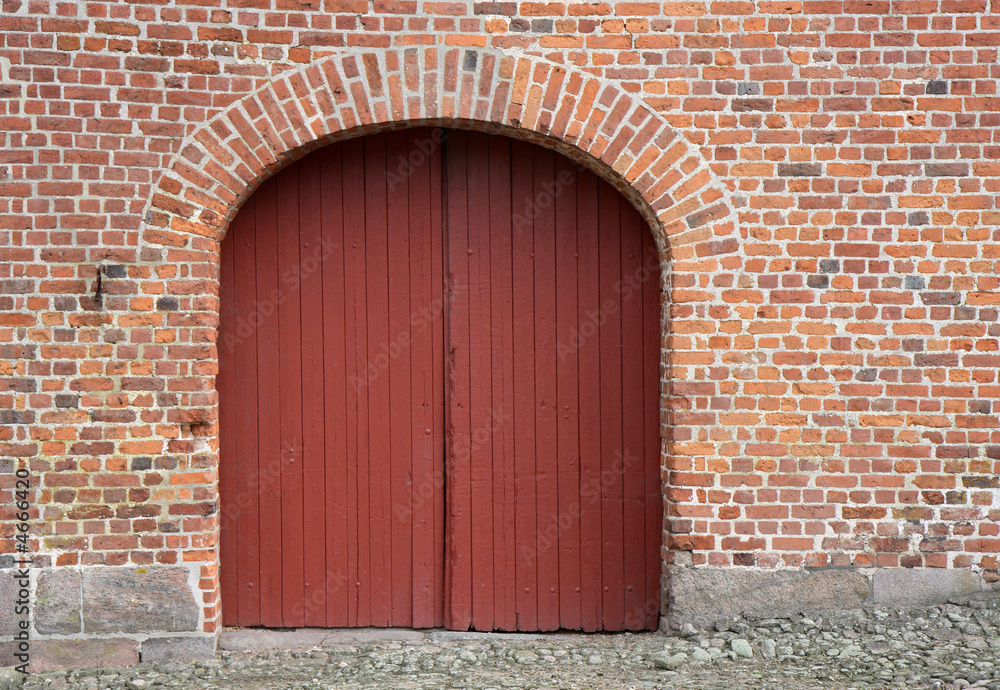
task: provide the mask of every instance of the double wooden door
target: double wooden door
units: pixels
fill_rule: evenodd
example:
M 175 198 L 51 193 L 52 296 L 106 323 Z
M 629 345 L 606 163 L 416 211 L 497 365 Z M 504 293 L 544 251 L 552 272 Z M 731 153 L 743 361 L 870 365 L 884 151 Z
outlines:
M 655 628 L 659 609 L 662 506 L 659 464 L 660 291 L 657 252 L 642 218 L 615 189 L 553 151 L 498 136 L 450 130 L 414 129 L 349 140 L 316 151 L 268 180 L 242 207 L 222 244 L 219 335 L 221 570 L 223 619 L 226 626 L 390 626 L 490 630 L 615 630 Z

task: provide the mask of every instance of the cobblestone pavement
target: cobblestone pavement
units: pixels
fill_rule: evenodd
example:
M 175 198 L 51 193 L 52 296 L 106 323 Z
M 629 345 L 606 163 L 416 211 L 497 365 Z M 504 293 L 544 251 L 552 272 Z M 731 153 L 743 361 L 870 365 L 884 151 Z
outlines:
M 78 670 L 29 676 L 23 689 L 73 688 L 239 688 L 249 690 L 279 688 L 621 688 L 937 688 L 953 690 L 971 686 L 1000 690 L 1000 600 L 981 600 L 905 612 L 892 610 L 859 611 L 767 620 L 732 619 L 710 631 L 685 630 L 676 638 L 657 633 L 601 635 L 495 635 L 405 631 L 298 631 L 294 633 L 255 631 L 226 631 L 218 659 L 191 663 L 164 662 L 114 670 Z M 292 645 L 306 645 L 304 649 L 280 649 Z

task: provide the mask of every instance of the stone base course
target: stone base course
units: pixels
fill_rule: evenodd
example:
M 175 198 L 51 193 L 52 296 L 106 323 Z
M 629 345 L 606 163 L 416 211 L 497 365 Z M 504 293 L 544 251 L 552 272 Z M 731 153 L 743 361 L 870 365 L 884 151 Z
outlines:
M 17 592 L 13 576 L 10 572 L 0 571 L 0 636 L 8 636 L 12 635 L 16 632 L 18 620 L 15 614 L 15 603 Z
M 215 657 L 216 645 L 216 638 L 213 634 L 204 636 L 170 637 L 163 637 L 149 638 L 141 644 L 140 653 L 140 658 L 143 663 L 153 663 L 165 661 L 183 661 L 208 659 Z
M 851 570 L 825 570 L 813 572 L 801 570 L 771 571 L 729 568 L 676 568 L 671 569 L 670 582 L 671 596 L 668 615 L 661 625 L 678 631 L 687 623 L 696 627 L 708 627 L 720 620 L 746 615 L 777 617 L 813 611 L 862 608 L 870 599 L 870 581 L 866 576 Z
M 36 673 L 69 668 L 126 667 L 140 662 L 147 663 L 212 659 L 216 652 L 216 635 L 194 635 L 187 636 L 153 637 L 143 640 L 120 637 L 107 637 L 31 639 L 29 673 Z M 15 643 L 11 641 L 0 642 L 0 668 L 13 667 L 21 663 L 14 655 Z
M 104 634 L 115 633 L 145 634 L 160 632 L 192 632 L 198 630 L 200 614 L 195 592 L 189 581 L 189 569 L 182 567 L 156 566 L 142 567 L 112 567 L 101 566 L 82 569 L 46 569 L 38 572 L 33 605 L 34 633 L 44 635 Z M 5 605 L 0 620 L 0 635 L 11 634 L 9 626 L 13 624 L 5 619 L 13 607 Z M 1 579 L 0 604 L 11 590 L 12 584 L 8 586 Z M 12 583 L 9 572 L 0 572 L 0 577 Z
M 667 616 L 661 622 L 661 629 L 680 630 L 686 625 L 705 628 L 738 616 L 777 617 L 818 612 L 880 607 L 907 608 L 931 606 L 983 593 L 1000 592 L 975 572 L 938 569 L 904 569 L 888 568 L 865 572 L 848 569 L 800 570 L 765 570 L 730 568 L 673 567 L 670 572 L 670 602 Z
M 84 632 L 93 633 L 125 632 L 136 633 L 194 631 L 198 627 L 199 613 L 192 589 L 188 582 L 189 569 L 165 567 L 133 568 L 91 568 L 84 570 L 82 579 Z
M 873 577 L 873 598 L 875 606 L 884 607 L 905 608 L 940 604 L 956 598 L 990 591 L 994 588 L 979 575 L 970 571 L 920 569 L 879 569 Z
M 66 668 L 123 667 L 139 662 L 139 646 L 136 640 L 124 638 L 89 638 L 87 639 L 52 639 L 31 641 L 29 673 L 38 673 Z M 13 643 L 5 642 L 0 653 L 0 666 L 15 666 L 18 662 L 13 657 Z
M 57 569 L 40 573 L 37 579 L 34 612 L 34 625 L 36 633 L 68 635 L 82 632 L 81 615 L 81 572 L 67 569 Z
M 156 567 L 147 568 L 98 568 L 79 570 L 47 570 L 38 574 L 31 646 L 31 669 L 38 671 L 72 667 L 125 666 L 141 661 L 149 663 L 211 659 L 216 655 L 216 635 L 173 635 L 142 637 L 148 631 L 196 631 L 199 613 L 184 568 Z M 711 628 L 743 616 L 760 619 L 844 612 L 886 607 L 902 609 L 1000 597 L 1000 590 L 973 571 L 886 568 L 866 571 L 848 569 L 786 570 L 687 567 L 673 566 L 669 572 L 670 604 L 660 626 L 669 633 Z M 361 643 L 383 639 L 387 631 L 302 629 L 295 645 L 324 646 L 338 639 Z M 244 651 L 260 648 L 261 635 L 274 637 L 267 648 L 282 648 L 279 631 L 259 631 L 246 640 L 239 632 L 225 632 L 219 648 Z M 109 631 L 131 633 L 138 637 L 47 638 L 47 634 L 80 635 Z M 16 666 L 9 634 L 0 651 L 0 666 Z M 430 639 L 424 631 L 389 631 L 408 639 Z M 82 596 L 84 614 L 82 628 L 78 606 Z M 0 576 L 11 582 L 10 572 L 0 572 Z

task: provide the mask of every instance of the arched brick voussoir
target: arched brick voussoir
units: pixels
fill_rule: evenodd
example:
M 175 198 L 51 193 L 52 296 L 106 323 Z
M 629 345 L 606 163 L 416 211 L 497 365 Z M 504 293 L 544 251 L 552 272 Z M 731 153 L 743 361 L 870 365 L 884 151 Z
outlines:
M 186 139 L 151 195 L 143 238 L 153 245 L 183 246 L 187 235 L 220 239 L 242 202 L 266 179 L 306 153 L 331 142 L 389 129 L 423 125 L 438 125 L 501 133 L 559 150 L 604 178 L 625 194 L 650 223 L 662 252 L 730 228 L 735 239 L 735 223 L 716 222 L 732 216 L 732 205 L 698 149 L 681 136 L 643 100 L 587 72 L 531 55 L 513 55 L 483 48 L 423 46 L 336 54 L 271 80 L 217 114 Z

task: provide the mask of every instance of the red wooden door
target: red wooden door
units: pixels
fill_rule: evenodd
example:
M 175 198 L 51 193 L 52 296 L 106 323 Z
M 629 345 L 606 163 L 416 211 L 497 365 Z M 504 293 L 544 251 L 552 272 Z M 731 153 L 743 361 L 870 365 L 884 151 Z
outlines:
M 225 625 L 303 626 L 401 626 L 491 630 L 611 630 L 655 628 L 658 613 L 662 508 L 659 478 L 659 271 L 651 236 L 636 211 L 613 188 L 551 151 L 496 136 L 452 131 L 442 147 L 433 130 L 409 130 L 331 145 L 281 172 L 255 193 L 236 217 L 222 247 L 220 357 L 222 580 Z
M 226 625 L 439 627 L 443 622 L 444 526 L 443 466 L 444 412 L 440 156 L 426 157 L 416 175 L 397 174 L 410 155 L 433 142 L 429 130 L 412 130 L 349 141 L 322 149 L 276 175 L 255 192 L 240 211 L 222 245 L 219 374 L 221 433 L 222 592 Z
M 553 151 L 500 137 L 454 132 L 448 138 L 446 203 L 448 264 L 451 276 L 449 323 L 448 553 L 446 623 L 455 629 L 502 630 L 611 630 L 656 628 L 659 607 L 662 506 L 659 466 L 660 271 L 655 245 L 641 217 L 615 189 Z

